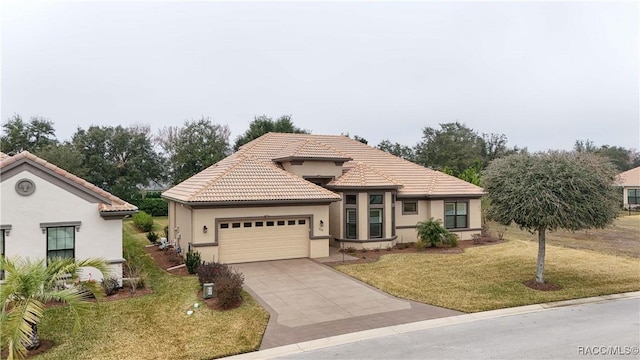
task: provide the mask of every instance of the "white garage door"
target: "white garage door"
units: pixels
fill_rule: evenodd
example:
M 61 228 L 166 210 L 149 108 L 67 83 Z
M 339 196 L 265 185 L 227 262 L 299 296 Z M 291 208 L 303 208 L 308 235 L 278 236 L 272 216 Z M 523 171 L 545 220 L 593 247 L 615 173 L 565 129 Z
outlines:
M 219 262 L 235 263 L 309 257 L 309 219 L 293 219 L 289 218 L 273 219 L 267 220 L 231 220 L 218 223 Z

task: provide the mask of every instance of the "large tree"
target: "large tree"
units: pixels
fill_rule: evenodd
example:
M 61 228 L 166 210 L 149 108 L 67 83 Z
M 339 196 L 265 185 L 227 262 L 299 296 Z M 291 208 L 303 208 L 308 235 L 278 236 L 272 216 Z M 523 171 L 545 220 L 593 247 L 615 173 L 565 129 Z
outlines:
M 8 359 L 23 358 L 28 351 L 40 347 L 40 340 L 37 325 L 45 315 L 45 304 L 52 301 L 62 302 L 68 304 L 70 317 L 75 321 L 76 329 L 81 319 L 82 310 L 87 306 L 90 295 L 100 295 L 101 287 L 94 282 L 85 282 L 83 287 L 75 286 L 68 287 L 59 285 L 73 283 L 79 279 L 80 269 L 84 267 L 93 267 L 100 271 L 103 275 L 107 275 L 107 265 L 103 260 L 95 259 L 90 259 L 79 261 L 72 259 L 50 259 L 48 265 L 44 259 L 35 261 L 27 259 L 8 259 L 0 256 L 0 270 L 4 271 L 4 281 L 0 289 L 0 306 L 2 307 L 0 317 L 0 348 L 8 349 Z
M 162 159 L 159 154 L 155 151 L 149 129 L 142 127 L 123 128 L 122 126 L 110 127 L 91 126 L 86 130 L 79 128 L 72 138 L 72 143 L 76 150 L 82 154 L 82 164 L 86 171 L 86 180 L 126 200 L 132 200 L 140 190 L 155 181 L 161 181 L 163 177 Z
M 25 122 L 20 115 L 16 114 L 7 121 L 3 126 L 3 133 L 0 137 L 0 149 L 4 152 L 10 154 L 16 154 L 26 150 L 34 153 L 48 146 L 53 145 L 57 142 L 55 134 L 54 123 L 42 117 L 36 116 L 31 117 L 30 122 Z
M 203 117 L 199 120 L 186 121 L 183 127 L 167 127 L 161 130 L 157 139 L 168 160 L 170 181 L 175 184 L 183 181 L 229 155 L 230 151 L 229 139 L 230 133 L 228 126 L 213 123 L 211 119 Z
M 483 160 L 484 150 L 484 142 L 481 136 L 477 134 L 474 130 L 458 122 L 441 124 L 439 129 L 428 127 L 424 128 L 422 141 L 417 145 L 415 150 L 417 163 L 426 167 L 430 167 L 436 170 L 450 169 L 456 176 L 474 164 L 476 160 Z
M 378 144 L 377 148 L 391 154 L 409 161 L 415 162 L 415 155 L 414 151 L 411 147 L 401 144 L 397 142 L 392 144 L 389 140 L 384 140 Z
M 269 132 L 288 133 L 310 133 L 308 130 L 302 129 L 295 126 L 290 115 L 284 115 L 274 121 L 272 118 L 265 115 L 255 116 L 253 121 L 250 124 L 248 130 L 237 138 L 234 147 L 234 151 L 236 151 L 243 145 Z
M 504 225 L 514 223 L 527 230 L 538 235 L 538 252 L 536 282 L 544 284 L 545 237 L 546 232 L 561 229 L 574 231 L 593 228 L 604 228 L 612 223 L 619 211 L 619 194 L 614 185 L 616 171 L 610 163 L 601 157 L 588 153 L 554 151 L 534 154 L 521 153 L 494 160 L 483 172 L 482 182 L 489 204 L 486 217 Z
M 640 160 L 637 152 L 633 149 L 627 149 L 623 147 L 607 145 L 597 146 L 590 140 L 577 140 L 574 145 L 574 150 L 578 152 L 587 152 L 594 153 L 607 159 L 616 167 L 619 172 L 623 172 L 628 170 L 637 166 Z
M 50 145 L 42 149 L 39 150 L 34 154 L 69 172 L 84 179 L 87 175 L 87 170 L 83 163 L 83 156 L 70 142 L 65 142 L 63 143 L 58 143 Z

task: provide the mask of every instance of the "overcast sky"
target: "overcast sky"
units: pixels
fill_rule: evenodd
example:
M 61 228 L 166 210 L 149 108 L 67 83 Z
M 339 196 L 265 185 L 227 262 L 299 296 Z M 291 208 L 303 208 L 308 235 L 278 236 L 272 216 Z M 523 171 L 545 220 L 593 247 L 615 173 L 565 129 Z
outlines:
M 16 112 L 26 118 L 39 114 L 55 123 L 58 138 L 67 139 L 79 128 L 93 125 L 150 125 L 153 130 L 206 116 L 231 127 L 233 139 L 246 130 L 254 115 L 292 115 L 295 124 L 318 134 L 358 134 L 374 145 L 385 139 L 412 146 L 421 139 L 422 128 L 459 120 L 479 132 L 506 133 L 510 144 L 535 150 L 571 148 L 576 139 L 592 139 L 595 143 L 640 148 L 639 3 L 549 2 L 457 2 L 380 2 L 326 3 L 292 2 L 259 3 L 201 2 L 183 3 L 161 2 L 4 2 L 0 4 L 2 41 L 1 74 L 1 115 L 3 124 Z

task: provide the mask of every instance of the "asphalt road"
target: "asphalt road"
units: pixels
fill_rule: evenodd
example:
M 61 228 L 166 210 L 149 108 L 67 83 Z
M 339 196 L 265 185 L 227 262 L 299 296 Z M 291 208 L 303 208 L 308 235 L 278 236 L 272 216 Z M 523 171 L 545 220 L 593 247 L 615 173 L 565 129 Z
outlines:
M 282 357 L 279 359 L 599 359 L 640 359 L 638 352 L 640 344 L 640 299 L 630 299 L 561 307 L 538 312 L 508 316 L 440 327 L 335 346 Z

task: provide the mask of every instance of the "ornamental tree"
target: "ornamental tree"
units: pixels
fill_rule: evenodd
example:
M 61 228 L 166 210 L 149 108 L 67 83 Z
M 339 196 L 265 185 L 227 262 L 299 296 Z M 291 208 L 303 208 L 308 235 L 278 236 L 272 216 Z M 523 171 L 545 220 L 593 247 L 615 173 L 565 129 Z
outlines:
M 545 236 L 546 232 L 561 229 L 573 231 L 595 228 L 603 228 L 611 224 L 618 214 L 620 200 L 614 184 L 616 173 L 614 166 L 604 158 L 587 153 L 551 151 L 533 154 L 521 153 L 494 160 L 483 173 L 482 182 L 489 204 L 486 215 L 490 219 L 507 226 L 513 222 L 532 233 L 538 232 L 538 252 L 536 282 L 544 284 Z

